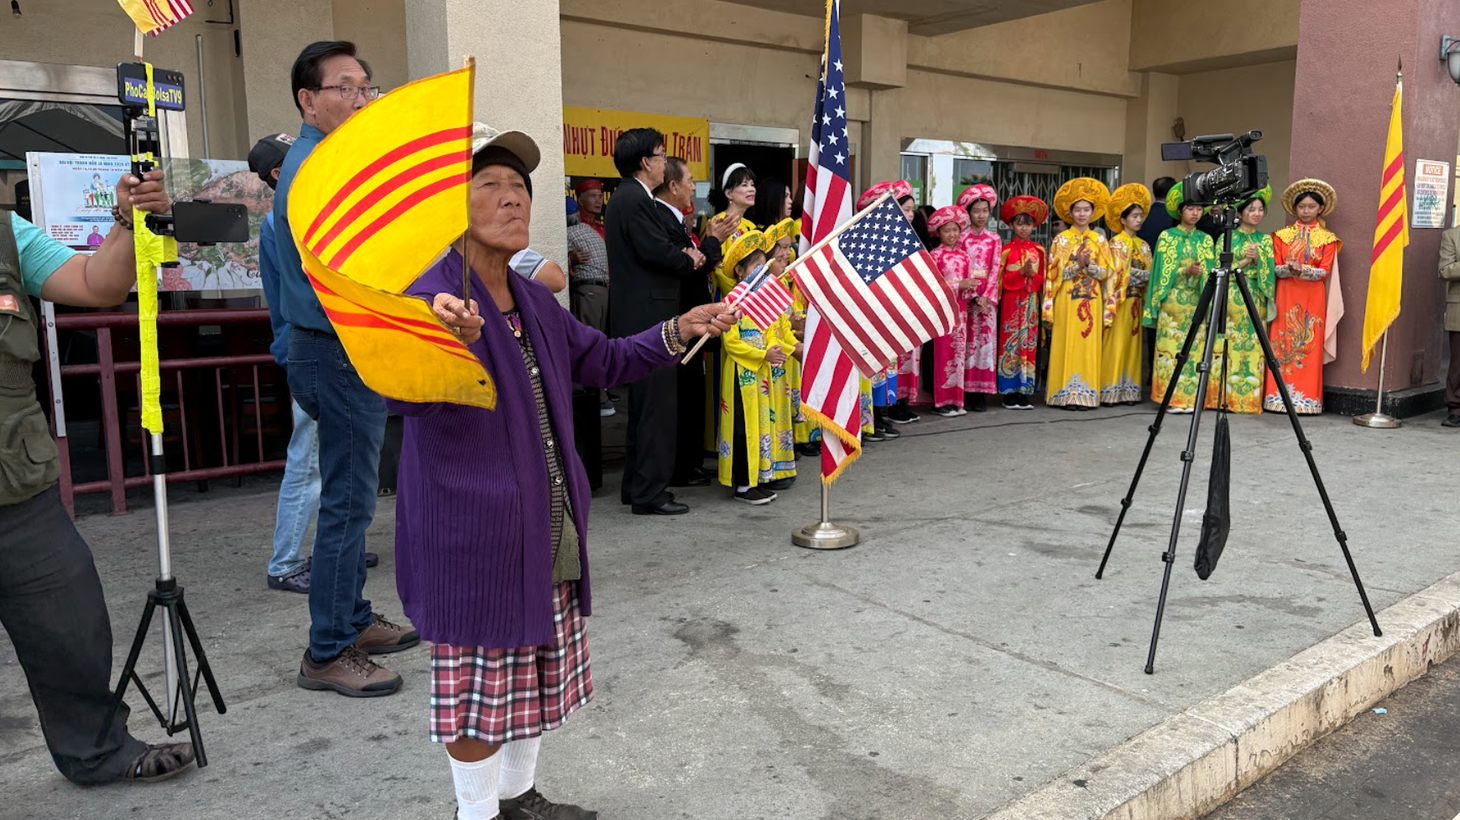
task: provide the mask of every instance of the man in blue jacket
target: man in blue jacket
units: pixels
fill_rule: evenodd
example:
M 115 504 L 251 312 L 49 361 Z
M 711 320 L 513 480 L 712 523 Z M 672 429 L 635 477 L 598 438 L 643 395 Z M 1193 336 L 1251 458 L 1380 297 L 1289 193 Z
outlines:
M 302 659 L 296 681 L 302 688 L 334 691 L 350 697 L 376 697 L 399 691 L 402 677 L 374 663 L 369 656 L 408 649 L 420 642 L 417 631 L 377 616 L 362 593 L 366 578 L 365 532 L 373 519 L 377 499 L 379 458 L 386 422 L 384 402 L 359 378 L 304 272 L 289 224 L 288 194 L 296 172 L 322 139 L 380 93 L 352 42 L 330 41 L 306 45 L 291 70 L 291 83 L 296 106 L 303 118 L 300 134 L 288 151 L 279 172 L 274 201 L 275 259 L 279 274 L 278 302 L 282 320 L 290 325 L 286 358 L 288 383 L 295 401 L 317 424 L 321 495 L 310 577 L 309 604 L 311 619 L 309 646 Z

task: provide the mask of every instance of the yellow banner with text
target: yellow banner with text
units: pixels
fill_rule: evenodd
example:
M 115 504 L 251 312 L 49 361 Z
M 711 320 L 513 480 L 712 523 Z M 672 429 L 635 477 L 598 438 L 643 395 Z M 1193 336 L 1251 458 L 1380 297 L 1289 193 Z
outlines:
M 632 128 L 647 127 L 655 128 L 665 135 L 667 155 L 684 158 L 696 180 L 705 180 L 708 176 L 709 123 L 707 119 L 570 106 L 563 106 L 563 140 L 566 175 L 573 176 L 615 178 L 620 176 L 613 164 L 613 144 L 621 133 Z

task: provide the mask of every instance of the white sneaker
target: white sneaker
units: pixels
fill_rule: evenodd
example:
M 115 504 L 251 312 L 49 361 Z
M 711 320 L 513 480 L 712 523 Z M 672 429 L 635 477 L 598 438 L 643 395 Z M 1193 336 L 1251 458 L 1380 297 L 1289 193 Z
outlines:
M 616 409 L 611 401 L 605 401 L 600 404 L 599 413 L 600 417 L 610 417 L 616 415 Z

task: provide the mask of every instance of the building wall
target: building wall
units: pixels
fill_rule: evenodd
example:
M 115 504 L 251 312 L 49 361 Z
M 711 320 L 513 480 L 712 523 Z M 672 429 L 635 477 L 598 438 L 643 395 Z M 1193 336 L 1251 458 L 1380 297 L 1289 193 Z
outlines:
M 894 98 L 900 103 L 900 125 L 903 137 L 976 141 L 983 143 L 1114 154 L 1124 151 L 1126 100 L 1117 97 L 909 70 L 907 87 L 876 93 Z
M 332 7 L 330 0 L 238 0 L 240 35 L 244 60 L 243 72 L 246 95 L 244 114 L 251 141 L 273 132 L 298 133 L 301 121 L 291 88 L 291 68 L 300 51 L 311 42 L 334 39 Z
M 1296 61 L 1281 62 L 1189 74 L 1179 77 L 1178 113 L 1185 121 L 1187 138 L 1210 134 L 1228 133 L 1239 134 L 1252 129 L 1264 131 L 1264 137 L 1253 149 L 1267 156 L 1272 187 L 1279 194 L 1290 181 L 1289 162 L 1292 140 L 1292 118 Z M 1282 207 L 1275 201 L 1262 227 L 1268 231 L 1280 229 L 1284 223 Z M 1216 167 L 1209 164 L 1194 163 L 1180 165 L 1179 174 Z M 1165 138 L 1168 142 L 1175 138 L 1168 134 Z
M 1139 91 L 1138 78 L 1125 70 L 1131 0 L 1109 0 L 1098 4 L 936 38 L 903 35 L 908 56 L 905 87 L 883 89 L 848 89 L 848 116 L 859 125 L 859 184 L 896 174 L 902 138 L 937 138 L 1121 154 L 1125 147 L 1125 100 Z M 796 128 L 806 140 L 821 47 L 822 27 L 817 19 L 709 0 L 666 0 L 652 16 L 625 0 L 563 0 L 563 94 L 565 104 L 697 116 L 717 122 Z M 866 54 L 904 44 L 871 40 L 869 32 L 896 31 L 896 27 L 863 26 L 859 47 Z M 1077 53 L 1060 44 L 1078 36 L 1087 47 Z M 876 106 L 876 128 L 864 127 Z M 1012 54 L 1040 55 L 1039 59 L 1011 59 Z M 625 54 L 639 55 L 637 63 L 625 63 Z M 1045 59 L 1050 54 L 1071 54 L 1066 58 Z
M 1304 0 L 1226 0 L 1217 7 L 1202 3 L 1161 0 L 1132 0 L 1129 67 L 1133 70 L 1181 73 L 1293 58 L 1297 46 L 1299 11 Z
M 242 71 L 242 60 L 234 54 L 232 26 L 226 24 L 226 8 L 213 10 L 200 2 L 198 11 L 159 38 L 145 38 L 144 57 L 158 67 L 183 71 L 188 84 L 188 110 L 189 154 L 203 157 L 203 108 L 199 91 L 196 36 L 203 36 L 204 60 L 207 76 L 201 88 L 206 93 L 210 154 L 216 158 L 242 158 L 247 150 L 236 116 L 240 103 L 238 78 Z M 114 68 L 117 63 L 133 60 L 135 26 L 114 0 L 68 0 L 61 2 L 24 2 L 20 18 L 6 13 L 0 25 L 0 59 L 56 63 Z M 225 23 L 205 22 L 212 17 Z
M 1374 390 L 1378 379 L 1377 365 L 1361 373 L 1361 334 L 1367 289 L 1367 280 L 1396 62 L 1402 57 L 1405 71 L 1405 170 L 1412 182 L 1416 159 L 1450 159 L 1456 147 L 1460 91 L 1436 58 L 1440 35 L 1460 31 L 1460 5 L 1451 0 L 1391 0 L 1380 5 L 1361 0 L 1303 0 L 1296 77 L 1291 176 L 1323 178 L 1335 186 L 1340 201 L 1327 225 L 1345 242 L 1340 258 L 1346 313 L 1339 330 L 1338 360 L 1325 368 L 1325 386 Z M 1402 311 L 1390 332 L 1386 386 L 1391 389 L 1435 383 L 1439 378 L 1441 318 L 1444 304 L 1437 272 L 1439 229 L 1413 229 L 1406 253 Z
M 1128 70 L 1131 45 L 1132 0 L 1106 0 L 1065 10 L 933 37 L 909 36 L 908 66 L 936 72 L 989 79 L 999 79 L 1022 85 L 1038 85 L 1126 97 L 1139 95 L 1139 78 Z
M 334 38 L 355 42 L 362 55 L 370 65 L 375 83 L 387 90 L 404 84 L 410 80 L 407 63 L 407 49 L 405 0 L 331 0 Z
M 692 30 L 683 34 L 627 29 L 565 17 L 562 23 L 562 94 L 566 105 L 704 117 L 717 122 L 798 128 L 806 140 L 821 53 L 727 42 L 698 37 Z M 636 55 L 636 62 L 628 64 L 624 55 Z

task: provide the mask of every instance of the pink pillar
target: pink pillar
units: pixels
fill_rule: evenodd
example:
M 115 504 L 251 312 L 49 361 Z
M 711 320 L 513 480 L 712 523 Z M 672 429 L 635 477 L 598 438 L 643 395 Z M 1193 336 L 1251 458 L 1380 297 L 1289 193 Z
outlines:
M 1378 353 L 1366 374 L 1360 372 L 1362 328 L 1389 113 L 1397 64 L 1403 59 L 1405 163 L 1411 186 L 1417 159 L 1455 161 L 1460 125 L 1460 91 L 1437 56 L 1441 35 L 1460 36 L 1460 2 L 1447 0 L 1301 0 L 1289 180 L 1272 180 L 1276 193 L 1297 178 L 1318 177 L 1332 184 L 1338 193 L 1338 208 L 1326 223 L 1345 243 L 1339 259 L 1346 314 L 1338 329 L 1338 359 L 1325 368 L 1326 404 L 1331 411 L 1350 413 L 1370 411 L 1378 379 Z M 1401 315 L 1390 329 L 1385 392 L 1417 388 L 1396 410 L 1416 412 L 1439 404 L 1418 395 L 1439 382 L 1444 295 L 1436 270 L 1441 229 L 1413 229 L 1406 253 Z

